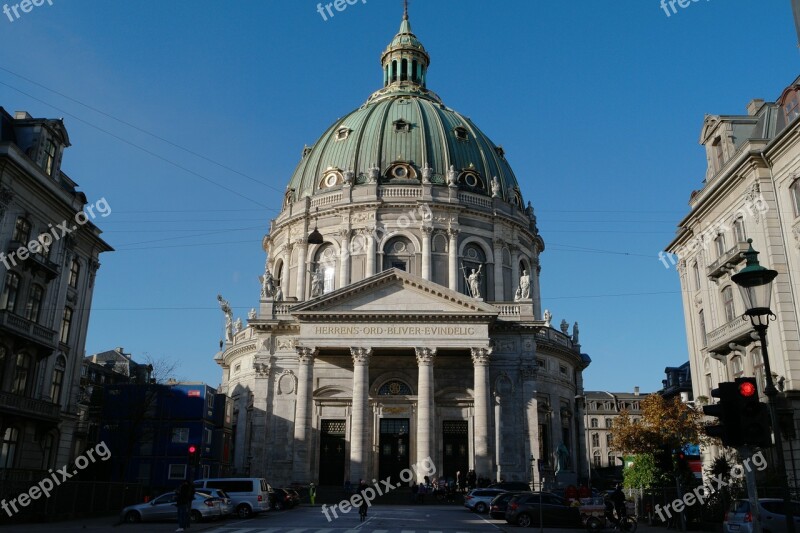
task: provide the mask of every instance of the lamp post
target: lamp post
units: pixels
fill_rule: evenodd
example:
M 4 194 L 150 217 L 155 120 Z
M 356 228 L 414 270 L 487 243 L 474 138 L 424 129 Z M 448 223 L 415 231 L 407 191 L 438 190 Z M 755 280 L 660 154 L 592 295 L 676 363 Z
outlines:
M 777 271 L 768 269 L 760 265 L 757 258 L 758 252 L 752 248 L 752 239 L 748 239 L 749 248 L 744 254 L 746 261 L 745 267 L 738 273 L 732 276 L 731 280 L 739 286 L 746 309 L 743 318 L 749 318 L 760 339 L 762 356 L 766 377 L 766 385 L 763 393 L 767 396 L 774 439 L 774 443 L 777 450 L 776 457 L 776 466 L 781 480 L 787 533 L 795 533 L 791 499 L 787 479 L 781 432 L 778 419 L 776 401 L 778 392 L 774 385 L 768 355 L 766 333 L 769 321 L 776 319 L 776 315 L 770 310 L 770 302 L 772 291 L 772 282 L 779 275 Z

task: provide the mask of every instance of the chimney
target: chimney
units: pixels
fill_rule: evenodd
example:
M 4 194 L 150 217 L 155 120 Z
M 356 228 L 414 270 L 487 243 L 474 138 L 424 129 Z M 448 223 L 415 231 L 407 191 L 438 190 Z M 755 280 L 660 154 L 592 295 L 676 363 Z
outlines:
M 765 102 L 763 99 L 753 99 L 747 104 L 746 108 L 750 116 L 756 115 L 761 108 Z
M 640 392 L 640 388 L 639 386 L 635 386 L 634 389 L 634 396 L 639 396 Z
M 28 112 L 24 111 L 15 111 L 15 119 L 18 120 L 29 120 L 33 118 Z

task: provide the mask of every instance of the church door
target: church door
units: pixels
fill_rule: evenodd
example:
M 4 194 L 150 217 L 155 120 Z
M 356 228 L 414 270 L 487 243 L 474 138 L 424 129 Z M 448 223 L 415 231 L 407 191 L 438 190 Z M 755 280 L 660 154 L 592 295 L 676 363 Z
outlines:
M 443 469 L 441 476 L 447 478 L 455 478 L 457 472 L 461 472 L 460 479 L 463 481 L 469 469 L 468 446 L 468 422 L 465 420 L 445 420 L 443 424 Z
M 394 484 L 400 482 L 400 472 L 409 467 L 409 419 L 380 419 L 380 431 L 379 446 L 380 452 L 379 465 L 380 479 L 391 477 Z
M 340 486 L 344 483 L 345 473 L 345 420 L 322 420 L 320 447 L 320 457 L 319 480 L 319 485 L 329 485 Z

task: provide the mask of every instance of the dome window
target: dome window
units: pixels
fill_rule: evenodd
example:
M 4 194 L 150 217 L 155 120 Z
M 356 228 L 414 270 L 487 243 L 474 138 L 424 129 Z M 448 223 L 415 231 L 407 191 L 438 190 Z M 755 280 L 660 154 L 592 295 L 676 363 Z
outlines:
M 472 171 L 464 171 L 459 177 L 459 182 L 469 188 L 476 189 L 483 191 L 485 188 L 482 178 L 476 172 Z
M 405 163 L 399 163 L 390 167 L 385 176 L 390 180 L 418 180 L 416 170 L 411 166 Z
M 335 169 L 328 169 L 323 175 L 322 179 L 320 180 L 319 187 L 321 189 L 330 188 L 342 184 L 343 180 L 343 175 L 339 170 Z
M 459 126 L 454 129 L 455 136 L 458 141 L 467 142 L 469 141 L 469 133 L 467 129 L 462 126 Z
M 494 148 L 497 154 L 500 158 L 505 159 L 505 152 L 502 146 L 498 146 Z
M 399 119 L 393 122 L 395 132 L 400 132 L 405 133 L 410 132 L 411 128 L 411 124 L 403 119 Z
M 302 154 L 302 158 L 304 158 L 308 156 L 311 152 L 312 151 L 312 147 L 306 146 L 305 145 Z
M 337 130 L 336 137 L 336 141 L 340 141 L 344 140 L 348 138 L 349 134 L 352 130 L 348 128 L 340 128 Z

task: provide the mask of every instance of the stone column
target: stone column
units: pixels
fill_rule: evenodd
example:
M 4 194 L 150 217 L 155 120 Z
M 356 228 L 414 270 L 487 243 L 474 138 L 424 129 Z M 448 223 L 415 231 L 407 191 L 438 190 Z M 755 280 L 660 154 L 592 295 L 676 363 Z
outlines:
M 520 404 L 522 412 L 523 419 L 526 425 L 525 454 L 526 459 L 532 456 L 536 459 L 542 459 L 539 457 L 538 438 L 538 403 L 536 386 L 537 380 L 537 368 L 533 360 L 529 364 L 520 369 L 520 373 L 522 380 L 522 396 Z M 534 468 L 533 471 L 528 473 L 528 479 L 532 484 L 533 490 L 539 490 L 539 478 L 538 469 Z M 531 471 L 531 465 L 528 463 L 528 470 Z
M 415 348 L 418 367 L 418 390 L 417 413 L 416 442 L 416 465 L 427 464 L 426 459 L 431 458 L 432 449 L 431 444 L 434 403 L 433 391 L 434 387 L 433 370 L 436 348 Z M 424 481 L 425 472 L 421 468 L 417 475 L 417 483 Z
M 449 243 L 448 247 L 449 255 L 449 289 L 456 291 L 458 290 L 458 237 L 459 230 L 457 229 L 452 228 L 448 229 Z
M 309 454 L 309 442 L 311 431 L 311 408 L 314 359 L 318 352 L 316 348 L 310 347 L 297 347 L 298 361 L 298 380 L 295 419 L 294 430 L 293 482 L 308 484 L 311 478 L 311 460 Z
M 503 271 L 502 256 L 503 258 L 502 249 L 503 241 L 500 239 L 494 239 L 493 241 L 494 251 L 493 249 L 494 257 L 494 301 L 500 302 L 505 300 L 504 289 Z M 513 278 L 512 280 L 512 291 L 515 290 Z
M 284 300 L 290 295 L 288 293 L 289 289 L 289 280 L 291 264 L 291 253 L 293 248 L 291 244 L 287 244 L 284 250 L 283 259 L 283 268 L 281 274 L 280 285 Z
M 511 244 L 511 256 L 512 265 L 511 263 L 512 271 L 512 283 L 518 283 L 520 276 L 519 265 L 520 261 L 519 246 L 515 244 Z
M 424 226 L 421 228 L 422 232 L 422 278 L 426 280 L 431 280 L 431 236 L 434 228 L 428 226 Z
M 252 435 L 259 436 L 251 440 L 250 447 L 250 454 L 252 458 L 250 475 L 267 477 L 268 471 L 268 458 L 266 442 L 267 428 L 267 399 L 269 398 L 271 365 L 268 353 L 263 355 L 256 355 L 253 362 L 253 368 L 255 375 L 255 387 L 258 393 L 254 394 L 251 418 Z
M 306 272 L 308 268 L 306 261 L 307 257 L 308 245 L 307 238 L 296 240 L 296 244 L 299 248 L 297 269 L 297 279 L 296 296 L 299 302 L 305 300 L 305 288 Z
M 340 259 L 340 265 L 339 288 L 346 287 L 350 282 L 350 243 L 351 231 L 348 229 L 344 229 L 340 231 L 341 240 Z
M 376 256 L 375 227 L 367 228 L 367 231 L 364 235 L 367 247 L 366 252 L 366 278 L 375 275 L 376 271 L 376 264 L 375 266 Z
M 368 471 L 368 449 L 365 445 L 367 429 L 366 425 L 368 412 L 368 386 L 369 362 L 372 352 L 372 348 L 352 347 L 351 352 L 354 366 L 353 381 L 353 395 L 350 434 L 350 478 L 354 484 L 362 479 L 366 479 Z
M 485 348 L 472 348 L 471 353 L 474 369 L 474 445 L 475 469 L 478 476 L 489 476 L 491 472 L 491 459 L 489 455 L 489 439 L 488 428 L 489 424 L 488 389 L 488 366 L 492 350 L 489 346 Z

